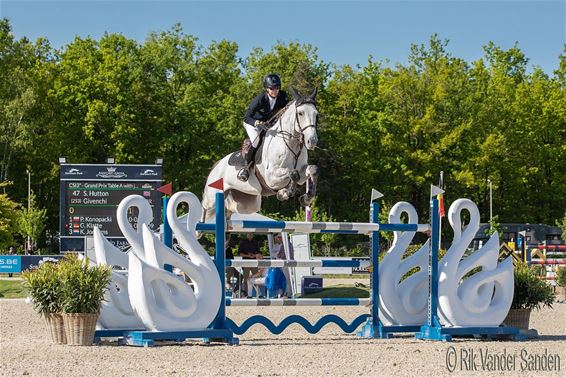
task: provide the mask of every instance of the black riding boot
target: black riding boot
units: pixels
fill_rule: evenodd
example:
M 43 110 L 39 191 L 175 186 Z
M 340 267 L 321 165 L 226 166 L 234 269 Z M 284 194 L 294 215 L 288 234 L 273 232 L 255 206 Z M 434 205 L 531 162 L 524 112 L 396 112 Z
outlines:
M 240 181 L 245 182 L 249 179 L 250 171 L 250 170 L 253 165 L 254 157 L 255 159 L 256 148 L 252 146 L 250 146 L 250 148 L 248 152 L 245 157 L 245 164 L 243 168 L 239 171 L 237 177 Z

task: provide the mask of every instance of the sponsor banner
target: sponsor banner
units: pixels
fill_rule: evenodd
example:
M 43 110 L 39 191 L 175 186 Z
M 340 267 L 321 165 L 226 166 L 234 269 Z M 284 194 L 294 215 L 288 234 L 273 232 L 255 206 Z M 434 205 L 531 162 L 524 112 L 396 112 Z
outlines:
M 0 273 L 18 273 L 26 270 L 32 267 L 36 267 L 43 263 L 48 262 L 56 262 L 63 258 L 63 255 L 0 255 Z
M 162 165 L 130 165 L 108 164 L 61 164 L 60 175 L 61 180 L 124 180 L 157 181 L 161 182 L 162 172 Z
M 15 255 L 0 255 L 0 273 L 16 273 L 21 272 L 21 267 L 22 263 L 21 260 L 21 256 Z

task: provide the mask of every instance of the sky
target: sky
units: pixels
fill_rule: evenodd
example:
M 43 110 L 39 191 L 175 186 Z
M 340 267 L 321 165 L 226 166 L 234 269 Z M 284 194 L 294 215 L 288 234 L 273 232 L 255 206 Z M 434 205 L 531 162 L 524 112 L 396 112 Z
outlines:
M 390 61 L 386 65 L 407 62 L 411 44 L 427 43 L 431 35 L 436 33 L 440 38 L 449 40 L 448 51 L 454 56 L 473 61 L 484 56 L 483 48 L 490 40 L 505 50 L 517 44 L 530 60 L 530 67 L 537 66 L 550 74 L 558 65 L 558 56 L 563 52 L 566 35 L 566 0 L 556 1 L 424 1 L 234 1 L 52 1 L 0 0 L 0 17 L 9 18 L 15 38 L 26 37 L 32 40 L 45 36 L 56 49 L 65 46 L 77 36 L 99 38 L 106 32 L 119 33 L 142 43 L 150 32 L 168 30 L 176 23 L 180 23 L 185 33 L 195 35 L 205 47 L 211 42 L 225 39 L 238 43 L 240 57 L 245 57 L 256 46 L 268 50 L 278 42 L 291 42 L 308 43 L 318 48 L 318 55 L 323 61 L 340 65 L 365 65 L 370 55 L 377 61 Z

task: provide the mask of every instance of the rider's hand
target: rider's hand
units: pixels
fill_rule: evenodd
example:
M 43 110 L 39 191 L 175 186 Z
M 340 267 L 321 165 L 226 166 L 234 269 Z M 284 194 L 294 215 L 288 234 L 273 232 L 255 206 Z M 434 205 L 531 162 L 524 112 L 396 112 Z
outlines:
M 260 120 L 256 120 L 254 124 L 255 127 L 258 128 L 262 125 L 264 124 L 264 122 Z
M 267 131 L 270 127 L 270 126 L 267 122 L 263 122 L 257 127 L 258 131 L 262 132 Z

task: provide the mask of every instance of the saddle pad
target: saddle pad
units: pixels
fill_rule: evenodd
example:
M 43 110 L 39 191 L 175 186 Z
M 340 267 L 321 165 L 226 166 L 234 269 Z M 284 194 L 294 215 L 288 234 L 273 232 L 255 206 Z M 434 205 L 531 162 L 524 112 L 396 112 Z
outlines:
M 244 167 L 245 162 L 243 157 L 241 153 L 241 151 L 236 151 L 231 154 L 229 158 L 228 163 L 230 166 L 234 166 L 238 168 L 240 168 Z M 256 153 L 255 158 L 255 163 L 256 165 L 261 163 L 262 161 L 262 144 L 259 144 L 259 149 Z

